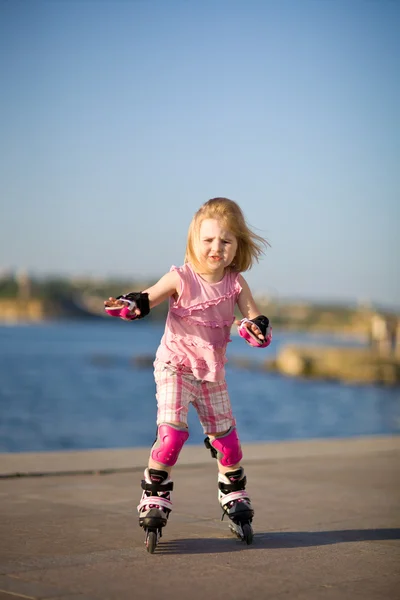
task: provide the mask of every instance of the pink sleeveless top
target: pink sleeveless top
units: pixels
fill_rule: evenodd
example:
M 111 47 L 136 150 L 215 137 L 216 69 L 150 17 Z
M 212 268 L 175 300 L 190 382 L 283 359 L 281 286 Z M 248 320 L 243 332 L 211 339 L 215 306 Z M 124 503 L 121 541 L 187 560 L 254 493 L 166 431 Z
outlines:
M 156 360 L 176 366 L 181 366 L 189 368 L 197 379 L 209 381 L 220 381 L 225 378 L 226 348 L 227 344 L 230 340 L 230 331 L 234 318 L 234 308 L 242 288 L 238 281 L 239 273 L 228 270 L 221 281 L 216 283 L 208 283 L 199 276 L 188 263 L 181 267 L 171 267 L 171 271 L 176 271 L 180 278 L 180 293 L 177 301 L 171 296 L 165 331 L 156 354 Z

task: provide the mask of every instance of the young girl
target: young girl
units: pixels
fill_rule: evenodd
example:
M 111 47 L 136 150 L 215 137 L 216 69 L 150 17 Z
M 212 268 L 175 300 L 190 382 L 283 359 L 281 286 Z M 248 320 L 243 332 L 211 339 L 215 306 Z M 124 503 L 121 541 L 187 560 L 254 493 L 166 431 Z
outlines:
M 138 508 L 140 525 L 146 530 L 146 545 L 152 553 L 172 508 L 170 495 L 173 485 L 169 475 L 188 436 L 187 418 L 189 403 L 194 405 L 206 436 L 205 443 L 218 463 L 218 498 L 223 511 L 231 519 L 230 528 L 249 544 L 252 540 L 251 522 L 254 512 L 245 489 L 246 479 L 241 463 L 242 453 L 225 380 L 226 347 L 228 343 L 236 304 L 244 318 L 238 323 L 240 335 L 254 346 L 265 347 L 272 341 L 268 318 L 260 314 L 247 282 L 240 273 L 249 269 L 260 257 L 268 243 L 249 228 L 239 206 L 231 200 L 217 197 L 205 203 L 194 216 L 189 228 L 184 266 L 174 267 L 156 283 L 145 291 L 109 299 L 104 303 L 107 313 L 129 320 L 145 317 L 152 308 L 169 298 L 169 310 L 164 334 L 156 354 L 154 365 L 158 407 L 157 420 L 157 438 L 153 445 L 142 485 L 143 493 Z

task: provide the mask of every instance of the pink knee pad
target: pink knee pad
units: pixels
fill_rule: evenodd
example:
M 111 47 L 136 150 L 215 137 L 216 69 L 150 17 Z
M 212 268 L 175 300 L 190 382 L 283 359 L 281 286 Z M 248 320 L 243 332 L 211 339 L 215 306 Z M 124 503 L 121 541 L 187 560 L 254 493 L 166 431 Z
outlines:
M 188 430 L 175 425 L 165 423 L 161 423 L 158 427 L 158 433 L 156 441 L 153 446 L 151 452 L 151 458 L 155 461 L 167 466 L 173 466 L 176 462 L 183 446 L 189 436 Z
M 272 337 L 272 327 L 268 326 L 264 341 L 262 341 L 250 330 L 246 327 L 245 323 L 250 322 L 249 319 L 243 319 L 238 327 L 238 332 L 241 337 L 245 339 L 248 344 L 252 346 L 261 348 L 266 347 L 271 343 Z
M 228 467 L 235 465 L 240 462 L 243 456 L 236 428 L 232 426 L 229 431 L 224 435 L 213 439 L 210 443 L 217 452 L 217 458 L 223 466 Z

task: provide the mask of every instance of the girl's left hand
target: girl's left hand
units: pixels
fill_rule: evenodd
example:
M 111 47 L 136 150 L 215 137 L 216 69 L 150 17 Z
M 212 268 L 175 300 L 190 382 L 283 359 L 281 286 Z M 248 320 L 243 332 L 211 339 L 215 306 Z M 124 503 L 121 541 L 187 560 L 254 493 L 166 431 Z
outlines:
M 244 326 L 249 330 L 262 342 L 264 342 L 265 338 L 258 326 L 250 321 L 246 321 L 242 326 Z M 242 324 L 241 320 L 235 320 L 235 324 L 238 326 Z

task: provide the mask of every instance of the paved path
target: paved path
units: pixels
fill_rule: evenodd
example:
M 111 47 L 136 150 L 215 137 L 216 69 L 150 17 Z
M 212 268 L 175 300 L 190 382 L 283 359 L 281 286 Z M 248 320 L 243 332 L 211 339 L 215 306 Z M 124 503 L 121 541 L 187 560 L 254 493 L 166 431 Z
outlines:
M 226 523 L 220 521 L 220 511 L 216 499 L 215 463 L 203 448 L 186 446 L 175 472 L 174 511 L 156 553 L 152 556 L 145 551 L 142 531 L 137 525 L 135 508 L 140 494 L 139 483 L 147 450 L 121 450 L 43 454 L 0 454 L 0 577 L 0 600 L 19 600 L 23 598 L 75 600 L 177 600 L 240 600 L 244 598 L 289 600 L 371 600 L 400 598 L 400 437 L 334 441 L 244 445 L 246 470 L 256 515 L 254 545 L 246 546 L 230 534 Z M 32 475 L 15 477 L 16 472 Z

